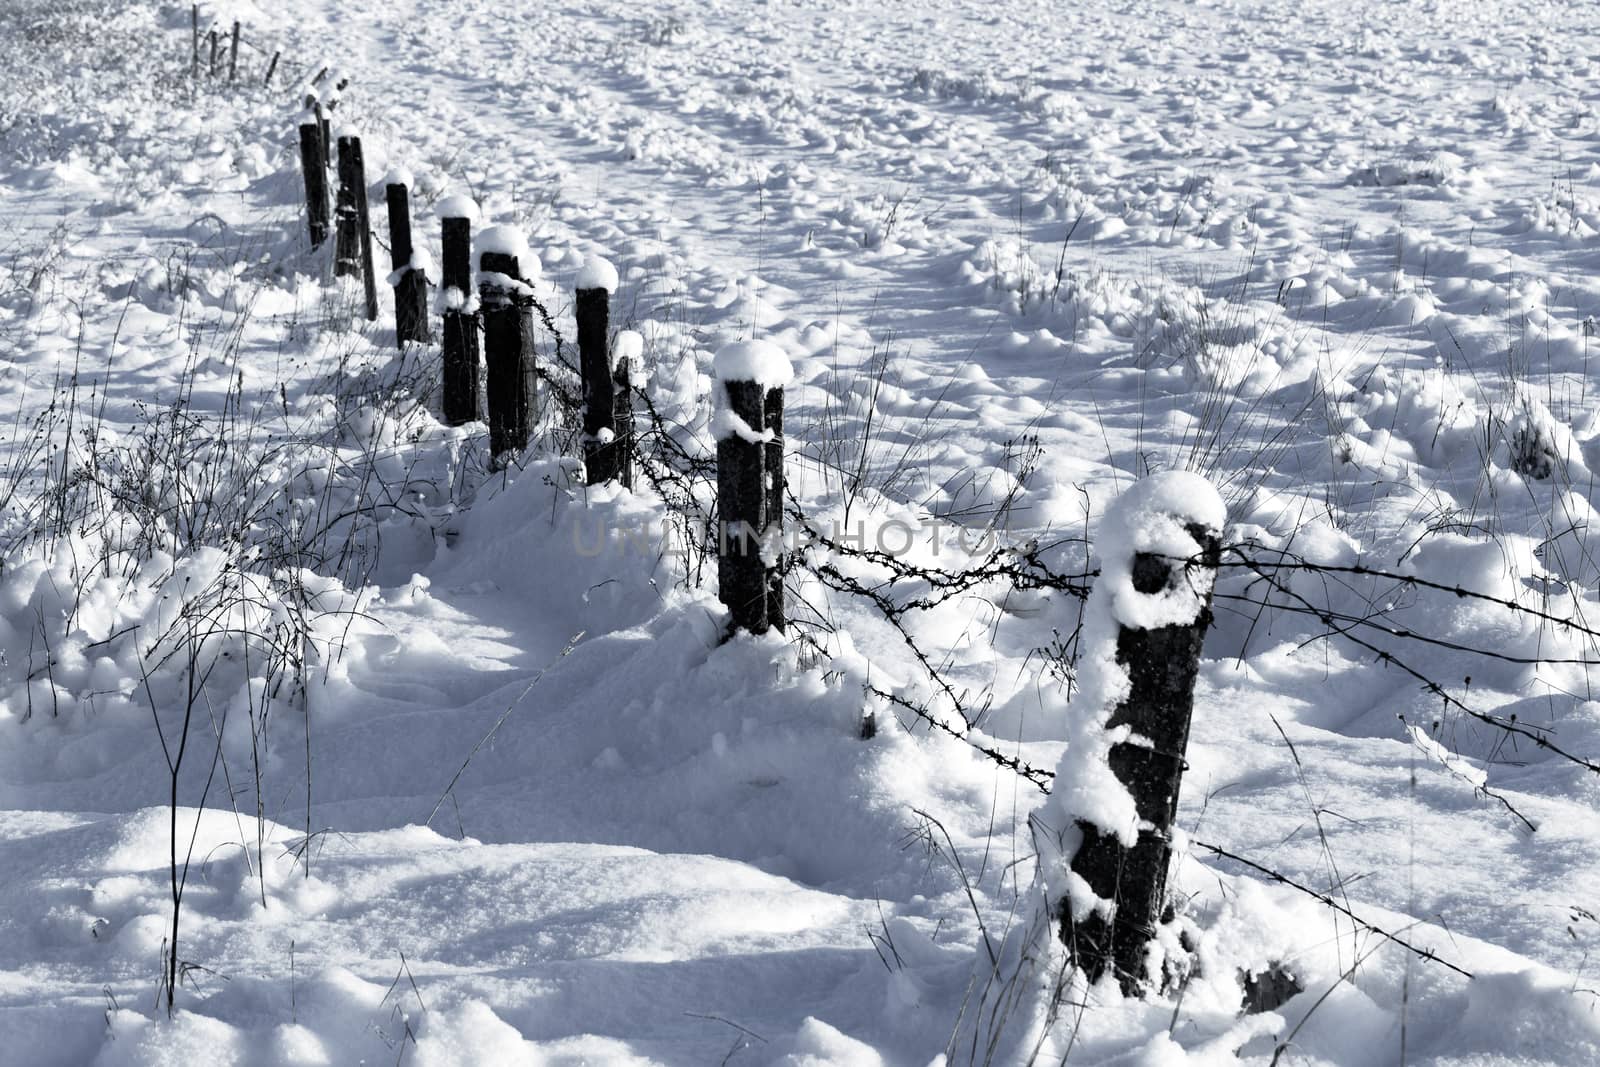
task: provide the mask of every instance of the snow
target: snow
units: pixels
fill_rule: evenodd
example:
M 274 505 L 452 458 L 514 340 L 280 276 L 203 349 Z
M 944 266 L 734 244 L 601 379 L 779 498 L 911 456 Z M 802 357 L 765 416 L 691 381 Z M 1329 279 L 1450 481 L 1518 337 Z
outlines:
M 412 171 L 404 166 L 394 165 L 387 172 L 383 181 L 383 185 L 398 185 L 403 186 L 410 190 L 415 186 L 415 178 Z
M 712 362 L 714 375 L 720 385 L 731 382 L 755 382 L 765 389 L 782 388 L 793 379 L 793 366 L 787 354 L 774 342 L 762 340 L 732 342 L 719 347 Z M 753 443 L 767 443 L 777 438 L 772 430 L 757 431 L 731 410 L 725 391 L 719 387 L 717 404 L 708 428 L 714 441 L 735 437 Z
M 455 194 L 442 199 L 435 204 L 434 211 L 439 218 L 458 218 L 476 222 L 479 216 L 478 204 L 472 197 L 462 194 Z
M 749 340 L 729 343 L 719 348 L 713 361 L 713 371 L 720 382 L 754 382 L 770 389 L 787 385 L 793 379 L 793 366 L 788 356 L 779 344 L 766 340 Z
M 578 291 L 600 289 L 614 294 L 618 286 L 618 276 L 616 268 L 608 259 L 595 255 L 585 257 L 583 267 L 579 272 L 574 286 Z
M 511 257 L 516 260 L 523 279 L 527 281 L 538 278 L 541 271 L 540 259 L 529 249 L 526 234 L 518 227 L 506 225 L 497 225 L 480 230 L 475 237 L 476 259 L 481 270 L 483 256 L 487 254 L 497 254 Z M 501 288 L 513 287 L 514 280 L 502 274 Z M 480 281 L 487 276 L 481 274 Z
M 612 370 L 614 371 L 624 362 L 628 363 L 634 376 L 642 376 L 644 369 L 642 363 L 645 346 L 643 335 L 633 330 L 620 330 L 614 338 L 610 352 Z
M 0 370 L 10 398 L 0 473 L 0 1060 L 35 1065 L 209 1063 L 963 1064 L 1058 1063 L 1600 1063 L 1595 987 L 1598 776 L 1559 753 L 1598 759 L 1596 405 L 1600 144 L 1590 103 L 1600 16 L 1581 4 L 1388 5 L 1080 4 L 1058 19 L 1025 2 L 554 7 L 526 26 L 495 5 L 217 1 L 203 17 L 250 23 L 236 92 L 187 83 L 187 8 L 138 0 L 97 11 L 0 4 Z M 369 325 L 306 242 L 294 128 L 306 78 L 335 59 L 351 77 L 333 117 L 361 134 L 374 173 L 408 160 L 420 215 L 507 220 L 559 275 L 588 281 L 599 249 L 641 401 L 635 489 L 584 485 L 554 335 L 538 323 L 542 422 L 519 467 L 491 465 L 483 422 L 441 423 L 436 349 L 395 350 L 388 294 Z M 1117 627 L 1191 620 L 1205 590 L 1130 591 L 1134 553 L 1193 554 L 1187 520 L 1226 532 L 1175 829 L 1171 884 L 1196 965 L 1186 985 L 1135 1002 L 1065 975 L 1047 909 L 1076 887 L 1066 867 L 1079 819 L 1127 837 L 1136 821 L 1104 765 Z M 684 545 L 713 519 L 716 438 L 771 439 L 730 417 L 719 382 L 743 376 L 786 387 L 786 497 L 813 530 L 911 569 L 815 542 L 789 552 L 790 634 L 727 637 L 714 560 Z M 174 842 L 188 859 L 174 1015 L 158 1001 Z M 1243 1015 L 1240 974 L 1287 964 L 1307 990 L 1273 1012 Z M 571 301 L 539 281 L 541 298 L 571 358 Z M 1059 775 L 1047 793 L 974 747 Z M 175 810 L 163 745 L 188 737 Z M 437 255 L 437 223 L 416 226 L 416 270 Z M 1211 844 L 1334 898 L 1351 917 Z M 477 292 L 444 291 L 440 306 L 474 311 Z M 917 568 L 979 573 L 950 588 Z

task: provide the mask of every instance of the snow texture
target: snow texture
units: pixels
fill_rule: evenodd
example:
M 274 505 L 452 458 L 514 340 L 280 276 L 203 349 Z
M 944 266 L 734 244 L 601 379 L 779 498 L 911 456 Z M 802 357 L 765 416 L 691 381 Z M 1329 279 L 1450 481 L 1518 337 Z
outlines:
M 439 218 L 462 218 L 476 223 L 480 213 L 477 202 L 465 194 L 455 194 L 442 199 L 435 204 L 434 211 Z
M 755 382 L 769 389 L 785 386 L 793 379 L 793 366 L 788 356 L 778 344 L 767 340 L 751 340 L 730 343 L 719 348 L 713 361 L 714 374 L 720 382 Z
M 610 352 L 611 368 L 614 372 L 624 361 L 628 362 L 635 377 L 641 377 L 644 372 L 642 364 L 645 345 L 643 336 L 635 330 L 621 330 L 615 335 Z
M 1084 0 L 1061 17 L 1023 0 L 858 4 L 548 5 L 530 22 L 487 0 L 396 6 L 383 0 L 207 0 L 200 28 L 246 23 L 237 91 L 198 91 L 183 74 L 187 5 L 0 3 L 0 366 L 10 399 L 0 472 L 0 1062 L 39 1067 L 568 1064 L 1235 1064 L 1600 1064 L 1592 962 L 1600 955 L 1600 778 L 1555 751 L 1600 759 L 1594 619 L 1600 615 L 1600 415 L 1593 370 L 1600 329 L 1600 150 L 1593 104 L 1600 7 L 1563 0 L 1413 5 Z M 372 175 L 403 159 L 415 170 L 417 260 L 438 255 L 438 217 L 516 220 L 563 279 L 603 248 L 629 298 L 614 351 L 637 350 L 641 448 L 688 478 L 586 487 L 556 400 L 521 466 L 492 464 L 483 423 L 443 424 L 428 350 L 395 350 L 389 301 L 370 325 L 307 242 L 294 122 L 313 73 L 338 61 L 311 93 L 359 129 Z M 1138 475 L 1181 468 L 1207 472 L 1240 553 L 1325 567 L 1256 574 L 1225 567 L 1199 678 L 1170 878 L 1195 963 L 1183 987 L 1134 1003 L 1063 974 L 1048 909 L 1067 895 L 1078 819 L 1131 835 L 1127 797 L 1103 775 L 1104 715 L 1125 684 L 1107 647 L 1115 626 L 1191 618 L 1197 590 L 1128 596 L 1126 562 L 1137 546 L 1183 554 L 1180 524 L 1107 510 L 1119 494 L 1214 526 L 1222 509 L 1195 485 Z M 754 336 L 781 349 L 791 443 L 786 491 L 819 533 L 924 568 L 976 574 L 949 589 L 818 541 L 788 554 L 793 633 L 729 639 L 704 538 L 718 433 L 766 439 L 723 414 L 722 368 L 716 339 Z M 189 858 L 174 1017 L 157 1007 L 157 959 L 171 931 L 173 841 Z M 1307 989 L 1275 1012 L 1243 1015 L 1241 976 L 1287 962 Z M 1415 956 L 1286 884 L 1203 850 L 1204 839 L 1283 873 L 1437 957 Z M 998 574 L 1011 564 L 1094 578 L 1092 599 Z M 974 747 L 1060 774 L 1049 797 Z M 164 751 L 190 726 L 175 810 Z M 906 607 L 899 630 L 847 581 Z M 439 306 L 476 310 L 473 288 L 439 292 Z M 550 294 L 555 328 L 572 337 L 571 302 Z M 258 89 L 273 51 L 283 92 Z
M 574 287 L 578 290 L 587 290 L 600 289 L 614 294 L 618 286 L 618 273 L 611 261 L 598 255 L 590 255 L 585 258 L 583 266 L 577 276 Z
M 480 230 L 475 237 L 476 262 L 482 272 L 482 258 L 487 254 L 498 254 L 511 257 L 516 260 L 524 282 L 530 282 L 540 277 L 541 267 L 539 259 L 529 248 L 525 232 L 519 227 L 507 225 L 498 225 Z M 512 287 L 513 280 L 506 277 L 501 287 Z M 484 281 L 489 275 L 480 275 L 480 282 Z

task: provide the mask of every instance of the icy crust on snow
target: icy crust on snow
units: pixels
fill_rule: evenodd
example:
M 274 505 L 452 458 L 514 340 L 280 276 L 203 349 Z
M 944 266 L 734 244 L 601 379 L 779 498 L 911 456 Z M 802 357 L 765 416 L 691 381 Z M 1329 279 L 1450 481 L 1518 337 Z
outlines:
M 456 218 L 466 219 L 472 222 L 476 222 L 480 214 L 476 202 L 469 196 L 462 194 L 456 194 L 441 199 L 435 206 L 435 215 L 441 219 Z
M 713 360 L 713 369 L 716 379 L 721 382 L 752 381 L 769 388 L 786 386 L 793 379 L 793 365 L 784 350 L 773 341 L 752 340 L 731 343 L 719 348 Z
M 1122 627 L 1145 629 L 1193 622 L 1205 605 L 1213 575 L 1197 569 L 1161 593 L 1145 594 L 1133 588 L 1133 561 L 1140 552 L 1187 559 L 1203 548 L 1185 527 L 1196 524 L 1220 534 L 1227 510 L 1216 490 L 1200 475 L 1175 470 L 1152 475 L 1132 485 L 1108 509 L 1097 532 L 1096 543 L 1102 547 L 1101 571 L 1086 606 L 1078 675 L 1079 691 L 1067 709 L 1066 748 L 1057 765 L 1052 793 L 1036 817 L 1041 858 L 1050 900 L 1069 899 L 1074 913 L 1083 916 L 1096 909 L 1110 916 L 1111 904 L 1099 897 L 1069 867 L 1082 838 L 1078 823 L 1088 823 L 1130 847 L 1136 843 L 1141 825 L 1133 798 L 1109 767 L 1112 746 L 1134 740 L 1128 726 L 1107 727 L 1111 714 L 1128 695 L 1131 679 L 1116 657 L 1118 633 Z
M 594 254 L 585 258 L 583 266 L 579 272 L 575 284 L 577 290 L 585 290 L 602 289 L 609 293 L 614 293 L 618 287 L 619 282 L 617 269 L 608 259 Z

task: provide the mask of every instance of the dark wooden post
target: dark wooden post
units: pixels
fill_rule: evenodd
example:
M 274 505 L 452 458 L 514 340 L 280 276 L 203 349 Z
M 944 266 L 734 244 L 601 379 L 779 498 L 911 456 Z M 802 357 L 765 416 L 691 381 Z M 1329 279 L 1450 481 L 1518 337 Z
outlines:
M 526 254 L 520 237 L 510 227 L 493 227 L 480 237 L 479 282 L 486 377 L 485 383 L 491 454 L 496 457 L 526 447 L 537 417 L 536 370 L 534 355 L 534 323 L 531 296 L 525 283 L 520 256 Z
M 760 555 L 760 535 L 765 524 L 764 445 L 746 439 L 734 430 L 717 441 L 719 536 L 718 580 L 720 601 L 730 610 L 732 628 L 759 634 L 769 629 L 766 573 Z M 757 381 L 722 381 L 726 411 L 748 427 L 760 427 L 763 422 L 764 387 Z
M 586 483 L 593 485 L 615 480 L 621 475 L 623 448 L 617 440 L 615 415 L 616 399 L 611 353 L 609 311 L 610 297 L 616 286 L 616 272 L 609 262 L 592 256 L 577 278 L 575 314 L 584 407 L 583 422 Z
M 213 29 L 208 32 L 209 46 L 209 76 L 215 78 L 217 71 L 218 49 L 218 36 L 216 30 Z
M 363 279 L 366 316 L 370 322 L 377 318 L 377 298 L 372 257 L 369 210 L 360 138 L 352 134 L 338 137 L 339 184 L 336 216 L 335 277 L 357 275 Z
M 428 283 L 426 273 L 413 262 L 415 255 L 412 238 L 407 175 L 391 173 L 385 187 L 391 250 L 392 280 L 395 298 L 397 343 L 403 347 L 408 342 L 428 343 L 431 339 L 427 310 Z
M 619 331 L 613 345 L 612 355 L 613 363 L 613 418 L 616 447 L 620 456 L 619 480 L 625 488 L 633 488 L 635 471 L 634 432 L 635 421 L 632 401 L 634 370 L 641 365 L 644 348 L 642 335 L 630 330 Z
M 317 90 L 313 88 L 308 91 L 305 97 L 305 107 L 313 116 L 318 128 L 322 146 L 322 157 L 327 164 L 331 165 L 333 161 L 330 157 L 331 148 L 330 129 L 330 123 L 327 110 Z
M 192 30 L 192 44 L 191 77 L 198 77 L 199 55 L 199 46 L 200 38 L 198 4 L 193 4 L 191 8 Z
M 764 469 L 766 481 L 766 524 L 764 535 L 769 557 L 775 560 L 775 564 L 767 569 L 767 610 L 769 626 L 780 632 L 786 631 L 787 619 L 783 588 L 783 540 L 785 476 L 784 469 L 784 388 L 769 388 L 766 393 L 764 429 L 772 436 L 764 446 Z
M 478 418 L 477 401 L 480 383 L 478 326 L 471 277 L 471 225 L 477 209 L 466 197 L 453 197 L 440 205 L 442 232 L 442 414 L 447 425 L 459 425 Z
M 232 36 L 230 56 L 229 77 L 230 82 L 235 82 L 239 55 L 240 35 L 240 23 L 236 19 L 232 25 Z
M 326 160 L 323 154 L 324 147 L 319 124 L 313 120 L 299 125 L 300 149 L 306 196 L 307 214 L 310 238 L 313 249 L 320 247 L 327 239 L 329 228 L 329 205 Z
M 753 341 L 727 345 L 718 352 L 713 366 L 722 391 L 722 406 L 715 417 L 714 434 L 717 439 L 718 494 L 719 599 L 730 611 L 732 628 L 759 634 L 771 628 L 783 629 L 781 586 L 778 590 L 779 619 L 774 620 L 771 608 L 776 571 L 773 540 L 780 517 L 773 512 L 774 495 L 769 477 L 769 454 L 774 441 L 769 414 L 775 403 L 781 421 L 782 390 L 793 372 L 783 351 L 771 342 Z M 780 482 L 782 440 L 778 444 Z
M 1116 582 L 1107 575 L 1124 574 L 1136 595 L 1149 596 L 1182 590 L 1192 608 L 1192 620 L 1147 628 L 1115 623 L 1116 635 L 1085 635 L 1086 640 L 1115 640 L 1115 662 L 1126 672 L 1130 686 L 1125 697 L 1111 709 L 1104 728 L 1128 727 L 1137 740 L 1112 744 L 1107 758 L 1112 772 L 1131 796 L 1140 826 L 1133 847 L 1093 822 L 1077 820 L 1082 839 L 1070 867 L 1100 899 L 1114 904 L 1110 920 L 1101 909 L 1075 916 L 1069 897 L 1061 902 L 1059 933 L 1070 954 L 1092 982 L 1111 971 L 1127 995 L 1139 995 L 1148 985 L 1147 950 L 1167 912 L 1166 884 L 1171 855 L 1171 830 L 1176 814 L 1202 643 L 1211 619 L 1211 591 L 1220 557 L 1221 502 L 1199 476 L 1167 473 L 1150 479 L 1192 478 L 1184 505 L 1206 496 L 1214 519 L 1197 519 L 1208 507 L 1192 507 L 1189 517 L 1151 511 L 1115 522 L 1120 529 L 1148 529 L 1154 520 L 1185 531 L 1198 551 L 1190 558 L 1131 551 L 1127 546 L 1108 545 L 1102 555 L 1107 562 L 1100 582 Z M 1112 555 L 1120 550 L 1124 559 L 1114 564 Z

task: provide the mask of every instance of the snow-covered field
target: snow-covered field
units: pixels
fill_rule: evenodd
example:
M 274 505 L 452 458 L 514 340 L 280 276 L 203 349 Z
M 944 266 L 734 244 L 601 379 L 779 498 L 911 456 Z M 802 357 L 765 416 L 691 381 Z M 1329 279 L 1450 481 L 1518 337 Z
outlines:
M 1600 310 L 1600 8 L 1573 2 L 972 0 L 538 4 L 401 0 L 212 0 L 199 12 L 224 38 L 218 77 L 190 75 L 190 7 L 144 0 L 17 0 L 0 6 L 0 373 L 10 394 L 0 454 L 0 1065 L 626 1064 L 1587 1064 L 1600 1062 L 1600 643 L 1596 639 L 1600 386 L 1588 384 Z M 333 117 L 363 137 L 383 274 L 382 177 L 393 166 L 414 174 L 419 239 L 437 259 L 437 203 L 458 194 L 524 235 L 543 265 L 535 287 L 570 349 L 572 287 L 589 256 L 617 265 L 613 324 L 644 336 L 643 383 L 665 429 L 644 444 L 691 474 L 712 449 L 712 355 L 730 341 L 770 339 L 792 359 L 787 460 L 795 508 L 822 529 L 908 549 L 909 572 L 818 544 L 789 574 L 792 634 L 722 641 L 714 562 L 683 545 L 704 477 L 586 490 L 571 430 L 552 414 L 512 471 L 490 470 L 484 427 L 439 421 L 437 347 L 397 351 L 388 290 L 375 324 L 306 238 L 296 132 L 308 83 L 350 79 Z M 1070 798 L 985 755 L 1067 772 L 1095 693 L 1077 694 L 1084 600 L 1018 574 L 1089 575 L 1108 551 L 1100 516 L 1138 477 L 1170 469 L 1204 474 L 1227 504 L 1226 552 L 1195 703 L 1173 887 L 1193 948 L 1188 978 L 1141 1001 L 1067 975 L 1044 910 L 1062 873 L 1036 851 Z M 1242 1012 L 1244 975 L 1287 968 L 1305 990 L 1272 1011 Z M 226 29 L 243 23 L 238 82 L 227 80 Z M 178 975 L 170 1014 L 164 980 L 176 913 Z

